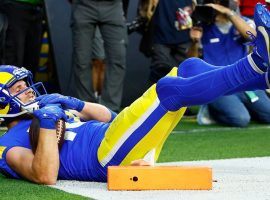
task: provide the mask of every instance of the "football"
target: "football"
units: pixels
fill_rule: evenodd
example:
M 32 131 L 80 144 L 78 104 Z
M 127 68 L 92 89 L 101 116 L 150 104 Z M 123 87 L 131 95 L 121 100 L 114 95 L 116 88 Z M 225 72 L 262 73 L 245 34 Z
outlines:
M 37 148 L 39 138 L 40 128 L 39 120 L 38 119 L 34 117 L 30 126 L 29 132 L 30 144 L 31 144 L 33 153 L 35 153 Z M 59 151 L 60 151 L 64 141 L 65 131 L 66 130 L 65 121 L 63 120 L 58 120 L 56 124 L 56 132 L 58 147 Z

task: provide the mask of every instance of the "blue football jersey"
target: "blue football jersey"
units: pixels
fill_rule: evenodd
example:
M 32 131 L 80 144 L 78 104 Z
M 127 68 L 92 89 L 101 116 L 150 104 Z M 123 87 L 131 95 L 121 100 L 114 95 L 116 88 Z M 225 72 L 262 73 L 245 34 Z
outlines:
M 58 179 L 78 180 L 91 181 L 106 181 L 106 173 L 105 169 L 101 167 L 98 161 L 97 156 L 97 151 L 100 144 L 109 125 L 109 123 L 104 123 L 93 120 L 86 122 L 70 122 L 66 123 L 66 127 L 65 140 L 61 149 L 60 154 L 60 166 L 59 170 Z M 6 160 L 6 155 L 9 149 L 16 146 L 24 147 L 30 149 L 31 149 L 29 137 L 29 127 L 31 123 L 31 120 L 22 120 L 15 126 L 6 132 L 0 139 L 0 172 L 5 175 L 9 177 L 17 178 L 21 178 L 15 171 L 11 169 Z

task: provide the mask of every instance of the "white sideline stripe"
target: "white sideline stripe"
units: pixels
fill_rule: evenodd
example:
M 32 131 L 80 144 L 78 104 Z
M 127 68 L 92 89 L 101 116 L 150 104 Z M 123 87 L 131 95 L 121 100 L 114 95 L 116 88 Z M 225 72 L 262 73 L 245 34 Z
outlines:
M 254 70 L 255 71 L 260 74 L 263 74 L 264 72 L 258 68 L 258 67 L 255 63 L 251 56 L 251 55 L 250 53 L 247 57 L 249 63 Z
M 160 102 L 158 98 L 157 98 L 149 108 L 142 116 L 142 117 L 133 124 L 122 136 L 114 146 L 110 152 L 100 163 L 103 167 L 110 161 L 119 149 L 123 144 L 137 128 L 141 126 L 142 124 L 150 115 L 158 106 Z
M 253 127 L 243 128 L 232 127 L 216 128 L 208 128 L 198 129 L 182 130 L 172 131 L 172 134 L 181 134 L 192 133 L 209 132 L 224 131 L 241 130 L 252 130 L 267 129 L 265 128 L 270 129 L 270 126 L 268 125 L 264 126 Z

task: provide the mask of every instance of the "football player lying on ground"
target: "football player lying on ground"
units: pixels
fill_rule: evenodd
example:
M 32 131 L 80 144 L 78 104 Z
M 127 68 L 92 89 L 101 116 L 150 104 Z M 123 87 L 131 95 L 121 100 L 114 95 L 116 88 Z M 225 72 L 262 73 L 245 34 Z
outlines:
M 40 96 L 36 88 L 37 84 L 32 84 L 29 71 L 24 69 L 11 66 L 0 66 L 0 73 L 1 90 L 0 94 L 1 117 L 5 119 L 8 125 L 8 131 L 0 139 L 0 171 L 7 176 L 19 179 L 23 178 L 39 184 L 55 184 L 58 179 L 63 179 L 105 182 L 107 178 L 107 167 L 111 165 L 140 165 L 143 158 L 150 150 L 155 149 L 155 159 L 157 160 L 165 140 L 173 129 L 177 125 L 188 106 L 208 103 L 221 95 L 226 95 L 241 91 L 269 88 L 269 82 L 270 76 L 265 65 L 269 65 L 269 53 L 270 13 L 259 3 L 256 7 L 254 19 L 257 26 L 257 36 L 255 40 L 256 50 L 248 56 L 229 66 L 220 67 L 216 68 L 196 58 L 189 59 L 176 68 L 150 88 L 137 100 L 115 117 L 115 114 L 105 107 L 100 105 L 81 101 L 77 99 L 56 94 L 51 94 Z M 32 110 L 31 115 L 39 120 L 40 128 L 37 149 L 33 151 L 30 143 L 28 130 L 32 120 L 24 116 Z M 58 149 L 55 124 L 60 119 L 64 119 L 66 123 L 65 139 L 62 147 Z M 40 109 L 33 109 L 37 104 Z M 68 112 L 77 116 L 73 118 Z M 80 121 L 76 121 L 79 116 Z

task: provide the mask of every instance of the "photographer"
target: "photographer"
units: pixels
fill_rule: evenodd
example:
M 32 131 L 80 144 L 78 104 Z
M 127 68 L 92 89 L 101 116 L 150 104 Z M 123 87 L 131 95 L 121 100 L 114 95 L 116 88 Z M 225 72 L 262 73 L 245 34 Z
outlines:
M 204 1 L 204 5 L 196 8 L 193 16 L 198 23 L 199 27 L 194 26 L 191 30 L 190 35 L 193 41 L 191 49 L 192 49 L 193 56 L 198 56 L 198 49 L 201 41 L 203 59 L 210 64 L 219 66 L 232 64 L 237 60 L 243 58 L 248 52 L 247 46 L 244 43 L 250 40 L 252 36 L 256 35 L 253 21 L 238 14 L 238 1 L 232 0 L 219 0 L 221 1 L 213 0 L 211 1 Z M 202 106 L 198 115 L 198 120 L 199 124 L 208 124 L 213 121 L 208 119 L 208 114 L 216 121 L 225 125 L 239 127 L 246 127 L 250 121 L 251 117 L 261 122 L 266 123 L 270 123 L 270 102 L 264 91 L 248 91 L 222 97 L 209 104 Z

